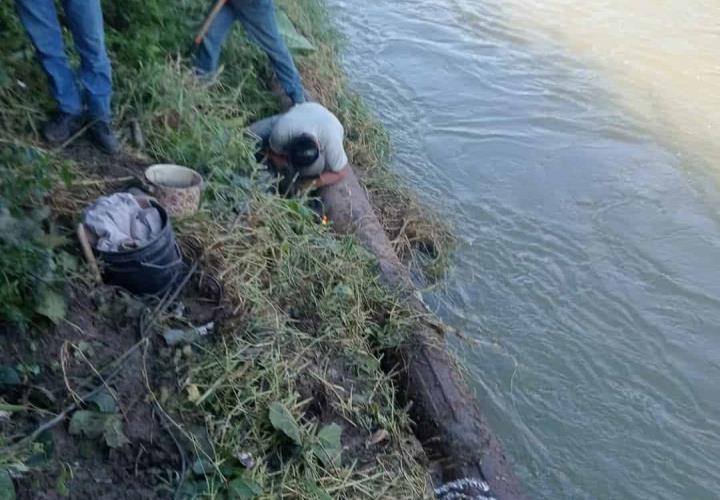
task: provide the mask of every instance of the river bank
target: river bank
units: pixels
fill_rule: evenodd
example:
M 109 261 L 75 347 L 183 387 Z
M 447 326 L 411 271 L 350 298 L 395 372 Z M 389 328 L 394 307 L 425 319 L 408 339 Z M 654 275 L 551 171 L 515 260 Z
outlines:
M 1 257 L 4 276 L 0 419 L 0 488 L 11 498 L 48 498 L 56 496 L 114 498 L 116 492 L 141 498 L 180 497 L 422 498 L 431 496 L 424 452 L 412 433 L 407 412 L 397 401 L 394 379 L 381 369 L 381 350 L 400 343 L 419 318 L 379 284 L 371 256 L 351 238 L 334 235 L 301 202 L 272 195 L 253 159 L 253 145 L 240 131 L 254 119 L 279 111 L 265 58 L 237 34 L 225 48 L 225 67 L 218 84 L 208 87 L 193 77 L 179 48 L 189 41 L 188 31 L 201 22 L 206 2 L 190 0 L 168 6 L 160 2 L 105 2 L 108 43 L 115 70 L 115 120 L 125 142 L 124 153 L 114 158 L 99 155 L 82 138 L 51 151 L 37 140 L 37 127 L 50 107 L 45 82 L 11 8 L 0 8 L 3 46 L 0 103 L 3 230 Z M 169 161 L 189 165 L 203 172 L 208 182 L 201 213 L 173 223 L 185 256 L 198 269 L 172 305 L 168 298 L 142 302 L 120 290 L 96 285 L 84 265 L 72 232 L 81 209 L 98 195 L 127 187 L 126 177 L 139 177 L 147 164 Z M 346 124 L 350 160 L 356 165 L 398 253 L 432 273 L 441 270 L 451 242 L 449 232 L 418 205 L 386 168 L 388 141 L 355 94 L 348 92 L 335 61 L 337 44 L 319 1 L 281 2 L 291 19 L 318 49 L 298 59 L 307 86 Z M 216 326 L 209 337 L 178 345 L 167 340 L 168 330 L 188 329 L 213 322 Z

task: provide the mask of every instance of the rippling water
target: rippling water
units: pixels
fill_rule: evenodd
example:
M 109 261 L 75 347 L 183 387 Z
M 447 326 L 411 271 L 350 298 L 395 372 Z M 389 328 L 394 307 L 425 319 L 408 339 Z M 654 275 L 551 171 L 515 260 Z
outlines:
M 720 226 L 720 137 L 720 3 L 698 0 L 619 1 L 561 0 L 526 1 L 438 0 L 330 0 L 339 28 L 347 35 L 346 66 L 351 78 L 389 129 L 396 149 L 395 164 L 427 201 L 452 218 L 462 242 L 445 290 L 427 296 L 440 316 L 471 339 L 472 349 L 457 344 L 472 373 L 480 400 L 531 495 L 538 498 L 718 498 L 720 486 Z

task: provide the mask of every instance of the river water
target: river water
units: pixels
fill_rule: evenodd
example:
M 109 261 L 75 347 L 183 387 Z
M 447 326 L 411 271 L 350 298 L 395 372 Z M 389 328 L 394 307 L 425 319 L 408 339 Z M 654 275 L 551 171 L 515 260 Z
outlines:
M 329 0 L 337 26 L 346 36 L 345 65 L 352 81 L 389 130 L 395 147 L 394 166 L 425 200 L 452 220 L 461 243 L 444 289 L 425 294 L 438 315 L 469 338 L 453 345 L 468 367 L 482 405 L 530 495 L 535 498 L 610 498 L 707 499 L 720 497 L 720 138 L 720 4 L 715 0 L 435 0 Z

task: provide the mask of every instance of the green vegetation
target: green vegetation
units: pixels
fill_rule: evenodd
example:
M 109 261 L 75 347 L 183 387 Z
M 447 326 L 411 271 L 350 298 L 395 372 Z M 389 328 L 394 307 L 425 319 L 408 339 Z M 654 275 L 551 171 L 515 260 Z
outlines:
M 0 186 L 0 284 L 0 316 L 12 327 L 25 331 L 34 317 L 41 315 L 56 321 L 64 316 L 65 304 L 62 294 L 62 285 L 65 274 L 75 267 L 75 260 L 67 253 L 57 248 L 64 243 L 64 239 L 56 234 L 55 228 L 49 219 L 50 210 L 41 202 L 52 182 L 48 160 L 28 149 L 6 148 L 0 151 L 0 177 L 15 182 L 3 182 Z
M 325 227 L 317 224 L 314 214 L 298 202 L 265 195 L 250 195 L 246 214 L 235 227 L 230 219 L 197 220 L 187 223 L 182 230 L 211 249 L 207 259 L 217 274 L 222 275 L 228 300 L 244 311 L 237 325 L 225 325 L 228 330 L 243 334 L 224 336 L 221 344 L 209 348 L 202 361 L 191 368 L 188 396 L 205 420 L 213 446 L 217 476 L 224 474 L 222 465 L 235 462 L 242 452 L 267 459 L 258 467 L 252 479 L 264 488 L 275 483 L 275 493 L 303 498 L 324 497 L 320 492 L 336 497 L 369 497 L 381 491 L 391 498 L 422 497 L 425 483 L 424 472 L 409 449 L 401 445 L 407 438 L 407 416 L 395 405 L 393 382 L 381 371 L 377 347 L 399 341 L 404 326 L 413 319 L 381 288 L 373 274 L 372 261 L 365 251 L 349 238 L 338 239 Z M 376 432 L 386 432 L 399 446 L 365 449 Z M 340 447 L 322 448 L 324 435 L 338 433 L 347 450 L 343 456 Z M 285 425 L 273 418 L 274 408 L 282 408 Z M 213 486 L 225 484 L 216 477 Z M 279 469 L 270 464 L 284 464 Z
M 382 349 L 398 343 L 415 318 L 378 284 L 373 258 L 349 237 L 339 237 L 320 224 L 304 202 L 275 196 L 253 157 L 253 145 L 242 131 L 249 122 L 279 110 L 277 99 L 267 84 L 273 78 L 265 57 L 236 30 L 223 51 L 225 66 L 218 83 L 207 87 L 189 72 L 186 50 L 207 8 L 205 1 L 104 0 L 110 54 L 114 64 L 116 123 L 130 150 L 133 125 L 143 131 L 144 143 L 120 162 L 80 149 L 47 150 L 37 139 L 39 124 L 52 107 L 43 77 L 10 5 L 0 5 L 0 195 L 0 267 L 4 284 L 0 288 L 0 322 L 30 331 L 30 339 L 46 339 L 90 328 L 84 320 L 88 314 L 121 324 L 131 301 L 123 293 L 82 307 L 73 307 L 73 297 L 98 295 L 86 274 L 74 271 L 72 254 L 80 255 L 71 230 L 83 204 L 111 188 L 102 178 L 128 174 L 112 162 L 138 165 L 144 161 L 169 161 L 198 168 L 208 180 L 201 213 L 174 224 L 186 256 L 198 262 L 203 275 L 223 284 L 222 319 L 211 339 L 200 339 L 190 345 L 164 347 L 160 334 L 168 328 L 191 325 L 193 318 L 164 313 L 152 328 L 154 351 L 146 350 L 143 362 L 175 372 L 176 381 L 156 380 L 143 369 L 143 385 L 154 396 L 141 404 L 158 404 L 187 454 L 185 472 L 156 481 L 165 485 L 161 492 L 204 498 L 274 498 L 280 495 L 302 498 L 420 498 L 428 494 L 420 447 L 410 434 L 407 414 L 396 402 L 393 381 L 380 367 Z M 356 165 L 400 254 L 409 261 L 418 256 L 428 273 L 440 275 L 452 244 L 448 230 L 424 211 L 386 168 L 389 141 L 355 94 L 347 89 L 337 62 L 337 36 L 328 27 L 323 4 L 317 0 L 278 2 L 318 51 L 297 58 L 307 85 L 346 125 L 350 160 Z M 18 480 L 33 474 L 25 465 L 29 451 L 19 449 L 0 459 L 0 489 L 10 474 Z M 92 434 L 112 447 L 122 447 L 130 432 L 120 433 L 117 415 L 105 416 Z M 60 454 L 53 465 L 45 463 L 37 470 L 56 478 L 57 493 L 73 491 L 72 472 Z M 66 337 L 62 350 L 95 369 L 88 342 Z M 35 421 L 63 406 L 56 402 L 41 410 L 29 406 L 7 415 L 11 423 L 26 416 Z M 93 417 L 87 408 L 75 412 L 72 422 Z M 10 442 L 5 430 L 0 417 L 0 448 Z M 91 437 L 79 424 L 69 430 L 75 436 Z M 40 314 L 63 324 L 54 332 Z M 70 386 L 62 358 L 63 387 Z M 60 379 L 54 365 L 45 371 Z

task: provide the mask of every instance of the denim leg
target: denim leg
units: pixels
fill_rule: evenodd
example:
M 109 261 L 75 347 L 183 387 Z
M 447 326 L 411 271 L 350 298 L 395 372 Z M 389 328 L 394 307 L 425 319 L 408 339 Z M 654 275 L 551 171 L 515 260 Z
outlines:
M 85 92 L 85 98 L 88 114 L 91 118 L 109 121 L 111 114 L 111 105 L 112 85 L 111 66 L 106 51 L 104 37 L 103 19 L 100 0 L 63 0 L 63 5 L 69 27 L 72 33 L 75 47 L 81 59 L 80 76 L 80 81 Z
M 210 75 L 215 73 L 218 69 L 219 59 L 223 43 L 237 17 L 234 7 L 227 2 L 215 18 L 208 31 L 202 40 L 194 55 L 193 62 L 193 66 L 197 73 L 205 75 Z
M 284 90 L 294 103 L 304 102 L 304 91 L 298 71 L 278 29 L 274 6 L 272 0 L 233 0 L 233 4 L 236 8 L 238 17 L 246 30 L 251 40 L 263 49 L 269 57 L 279 81 Z
M 39 60 L 49 80 L 52 95 L 61 111 L 70 114 L 80 114 L 83 110 L 82 100 L 76 84 L 75 76 L 65 53 L 62 32 L 53 0 L 15 0 L 18 15 L 34 46 Z

